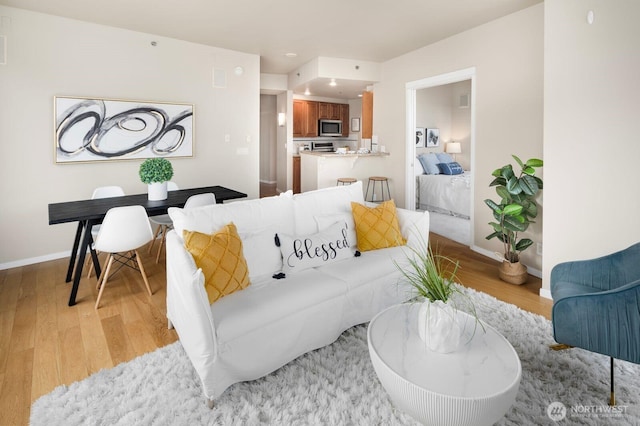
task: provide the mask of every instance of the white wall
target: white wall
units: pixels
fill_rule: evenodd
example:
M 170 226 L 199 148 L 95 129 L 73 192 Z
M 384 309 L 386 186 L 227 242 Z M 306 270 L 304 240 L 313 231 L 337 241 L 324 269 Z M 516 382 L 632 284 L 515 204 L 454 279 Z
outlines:
M 581 0 L 545 0 L 545 76 L 544 149 L 545 153 L 544 266 L 544 285 L 548 290 L 551 267 L 562 261 L 595 257 L 622 249 L 640 240 L 640 231 L 637 163 L 640 158 L 640 126 L 638 102 L 640 91 L 640 27 L 637 22 L 640 11 L 640 3 L 636 0 L 595 0 L 588 2 Z M 594 23 L 590 26 L 585 19 L 589 9 L 594 11 Z
M 0 160 L 0 197 L 3 201 L 0 210 L 0 267 L 11 267 L 24 262 L 59 256 L 70 250 L 76 224 L 48 225 L 47 204 L 89 198 L 95 186 L 120 184 L 128 194 L 146 192 L 146 187 L 138 178 L 139 161 L 124 161 L 58 165 L 54 164 L 53 131 L 53 96 L 63 95 L 190 103 L 195 107 L 195 140 L 194 157 L 172 160 L 175 172 L 174 180 L 182 187 L 222 185 L 247 193 L 251 199 L 259 196 L 259 60 L 258 56 L 46 15 L 0 6 L 0 15 L 10 18 L 10 25 L 3 28 L 8 44 L 8 64 L 0 67 L 0 140 L 3 150 Z M 227 88 L 212 88 L 212 67 L 227 70 Z M 240 77 L 232 72 L 237 65 L 245 69 Z M 248 155 L 238 155 L 238 148 L 248 148 Z M 231 142 L 223 142 L 226 134 L 230 136 Z M 150 41 L 157 41 L 157 47 L 150 46 Z
M 260 95 L 260 181 L 268 184 L 276 183 L 277 175 L 276 149 L 277 147 L 277 112 L 276 95 Z
M 482 200 L 496 197 L 494 189 L 488 186 L 492 179 L 491 171 L 511 161 L 511 153 L 523 158 L 542 157 L 543 109 L 543 39 L 544 3 L 536 5 L 394 59 L 383 64 L 382 81 L 374 86 L 374 133 L 391 154 L 390 168 L 383 172 L 391 178 L 392 194 L 400 206 L 405 206 L 406 137 L 405 84 L 410 82 L 472 67 L 476 67 L 476 107 L 475 152 L 471 154 L 475 161 L 472 165 L 475 175 L 474 198 L 474 245 L 490 253 L 499 250 L 500 242 L 484 240 L 490 232 L 488 223 L 491 219 L 490 211 Z M 542 270 L 542 260 L 532 248 L 523 253 L 523 262 L 536 269 Z M 531 229 L 530 237 L 537 241 L 542 239 L 542 221 L 540 220 Z
M 461 82 L 452 84 L 452 128 L 450 141 L 454 141 L 461 144 L 461 153 L 455 155 L 455 159 L 466 170 L 471 170 L 471 108 L 461 108 L 459 102 L 461 94 L 467 95 L 470 99 L 471 95 L 471 80 L 467 80 Z

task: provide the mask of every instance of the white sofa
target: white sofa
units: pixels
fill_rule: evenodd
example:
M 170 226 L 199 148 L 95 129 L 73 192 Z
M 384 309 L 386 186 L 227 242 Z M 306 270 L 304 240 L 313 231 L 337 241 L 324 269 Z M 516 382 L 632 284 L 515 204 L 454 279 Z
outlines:
M 386 307 L 408 300 L 411 296 L 410 288 L 402 280 L 394 260 L 400 263 L 406 260 L 407 247 L 394 247 L 364 252 L 360 255 L 298 272 L 288 271 L 282 280 L 272 277 L 283 269 L 281 252 L 274 242 L 274 235 L 308 235 L 316 233 L 330 223 L 343 220 L 353 229 L 351 201 L 364 204 L 362 183 L 330 188 L 293 195 L 289 192 L 273 197 L 220 204 L 187 210 L 172 208 L 169 212 L 175 228 L 167 237 L 167 315 L 170 326 L 174 326 L 182 344 L 202 382 L 203 391 L 210 404 L 232 384 L 263 377 L 301 355 L 334 342 L 343 331 L 355 325 L 367 322 Z M 251 283 L 248 287 L 224 297 L 210 305 L 205 291 L 203 274 L 185 248 L 181 236 L 184 229 L 211 234 L 230 222 L 235 224 L 242 241 Z M 428 240 L 429 213 L 409 211 L 397 208 L 397 215 L 402 234 L 410 246 Z

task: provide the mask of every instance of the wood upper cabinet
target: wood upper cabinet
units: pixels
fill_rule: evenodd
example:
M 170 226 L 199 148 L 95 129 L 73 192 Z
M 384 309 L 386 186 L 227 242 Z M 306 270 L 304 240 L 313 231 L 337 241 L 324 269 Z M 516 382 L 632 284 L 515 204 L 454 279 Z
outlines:
M 318 119 L 324 119 L 341 120 L 341 106 L 342 104 L 334 103 L 320 102 L 318 105 Z
M 350 130 L 349 113 L 349 105 L 347 104 L 339 104 L 340 106 L 340 118 L 342 122 L 342 136 L 344 137 L 348 137 L 349 135 Z
M 314 137 L 318 136 L 318 102 L 313 101 L 295 100 L 293 102 L 293 137 Z
M 342 137 L 348 137 L 349 133 L 349 104 L 321 102 L 300 100 L 293 100 L 293 137 L 318 137 L 318 120 L 323 119 L 342 120 Z
M 363 139 L 371 139 L 373 134 L 372 130 L 373 120 L 373 92 L 364 91 L 362 99 L 362 123 L 361 127 L 362 135 L 361 133 Z

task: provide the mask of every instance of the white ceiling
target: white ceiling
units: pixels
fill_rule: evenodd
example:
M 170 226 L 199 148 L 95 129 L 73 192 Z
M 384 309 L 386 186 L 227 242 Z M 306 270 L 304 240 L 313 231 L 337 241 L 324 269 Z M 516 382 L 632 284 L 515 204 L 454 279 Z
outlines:
M 34 0 L 0 0 L 0 4 L 65 17 L 260 55 L 262 73 L 285 74 L 319 56 L 383 62 L 458 33 L 541 2 L 541 0 L 323 0 L 315 2 L 299 0 Z M 286 57 L 285 53 L 297 53 L 295 58 Z

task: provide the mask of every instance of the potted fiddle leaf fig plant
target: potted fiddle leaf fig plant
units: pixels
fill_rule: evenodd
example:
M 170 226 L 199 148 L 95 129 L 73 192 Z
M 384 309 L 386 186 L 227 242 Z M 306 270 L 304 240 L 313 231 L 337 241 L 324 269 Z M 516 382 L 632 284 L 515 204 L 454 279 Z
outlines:
M 167 197 L 167 183 L 173 176 L 173 169 L 170 161 L 165 158 L 157 157 L 159 158 L 151 158 L 147 159 L 140 164 L 139 175 L 142 182 L 148 184 L 148 200 L 165 200 Z
M 537 196 L 543 188 L 543 181 L 535 175 L 536 169 L 543 166 L 543 160 L 533 158 L 524 162 L 516 156 L 512 155 L 520 169 L 517 173 L 511 163 L 493 171 L 494 180 L 488 185 L 494 187 L 501 201 L 496 202 L 490 199 L 483 200 L 492 211 L 495 221 L 488 223 L 494 231 L 485 238 L 488 240 L 496 238 L 503 243 L 503 258 L 499 270 L 499 275 L 502 280 L 514 284 L 522 284 L 526 282 L 527 276 L 526 266 L 520 263 L 520 253 L 532 245 L 533 241 L 528 238 L 520 238 L 521 233 L 525 232 L 537 216 L 538 210 Z
M 408 247 L 409 252 L 404 263 L 394 263 L 406 280 L 412 287 L 416 294 L 415 300 L 421 302 L 418 314 L 418 326 L 419 336 L 430 350 L 441 353 L 448 353 L 456 351 L 461 345 L 465 343 L 464 338 L 467 334 L 468 318 L 473 317 L 477 326 L 479 322 L 473 303 L 460 289 L 456 283 L 459 263 L 433 250 L 430 245 L 422 240 L 417 247 Z M 470 315 L 458 311 L 463 301 Z

